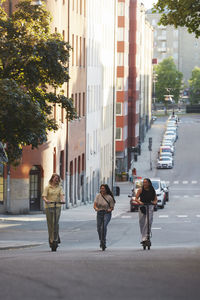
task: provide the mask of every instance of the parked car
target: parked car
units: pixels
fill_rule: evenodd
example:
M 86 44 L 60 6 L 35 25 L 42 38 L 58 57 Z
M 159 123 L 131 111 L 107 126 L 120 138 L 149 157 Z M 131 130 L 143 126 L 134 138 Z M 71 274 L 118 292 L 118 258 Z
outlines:
M 157 169 L 169 169 L 173 168 L 173 162 L 171 158 L 169 157 L 164 156 L 160 156 L 157 162 Z
M 163 137 L 163 139 L 168 138 L 169 138 L 174 141 L 173 142 L 177 141 L 176 140 L 176 136 L 173 132 L 169 131 L 166 131 Z
M 176 140 L 178 137 L 178 132 L 177 128 L 173 126 L 174 127 L 170 126 L 172 127 L 167 127 L 166 130 L 166 132 L 171 132 L 175 134 L 176 136 Z
M 172 154 L 173 153 L 166 152 L 168 153 L 162 153 L 159 155 L 159 159 L 164 157 L 168 157 L 172 160 L 173 166 L 174 164 L 174 158 Z
M 157 201 L 157 206 L 161 208 L 164 208 L 165 202 L 165 197 L 164 192 L 161 185 L 161 180 L 158 178 L 154 178 L 152 179 L 151 180 L 152 184 L 156 192 L 158 203 Z
M 165 201 L 169 201 L 169 185 L 168 187 L 165 181 L 161 181 L 161 186 L 165 194 Z
M 161 146 L 160 148 L 160 152 L 159 150 L 160 154 L 165 153 L 172 153 L 173 156 L 174 154 L 174 153 L 171 147 L 169 146 Z
M 133 212 L 138 211 L 138 205 L 135 204 L 134 199 L 135 201 L 135 196 L 138 190 L 138 189 L 142 187 L 143 180 L 141 178 L 140 180 L 136 180 L 134 186 L 132 190 L 132 195 L 127 196 L 130 198 L 131 198 L 130 201 L 130 211 Z
M 171 148 L 172 152 L 173 155 L 175 148 L 173 144 L 171 143 L 173 142 L 167 141 L 163 141 L 161 144 L 161 146 L 169 146 Z

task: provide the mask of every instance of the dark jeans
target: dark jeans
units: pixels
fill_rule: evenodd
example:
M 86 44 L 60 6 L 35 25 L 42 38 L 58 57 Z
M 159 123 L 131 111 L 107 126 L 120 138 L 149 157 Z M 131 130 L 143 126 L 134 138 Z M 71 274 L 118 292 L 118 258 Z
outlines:
M 97 231 L 99 236 L 99 240 L 101 241 L 103 225 L 103 219 L 104 221 L 104 234 L 103 238 L 104 242 L 106 242 L 107 226 L 111 219 L 111 215 L 112 216 L 111 212 L 99 211 L 97 213 Z
M 52 243 L 54 239 L 55 240 L 59 241 L 59 220 L 61 212 L 61 208 L 59 207 L 57 207 L 56 210 L 56 214 L 55 231 L 55 237 L 54 234 L 54 220 L 55 208 L 46 208 L 46 216 L 48 229 L 49 239 L 49 243 Z

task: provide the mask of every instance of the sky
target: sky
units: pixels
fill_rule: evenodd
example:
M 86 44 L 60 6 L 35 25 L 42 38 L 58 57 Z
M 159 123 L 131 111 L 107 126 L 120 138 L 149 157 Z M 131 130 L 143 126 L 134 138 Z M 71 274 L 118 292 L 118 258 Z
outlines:
M 144 4 L 145 8 L 150 9 L 148 8 L 152 8 L 153 4 L 154 3 L 158 1 L 155 0 L 142 0 L 140 1 Z

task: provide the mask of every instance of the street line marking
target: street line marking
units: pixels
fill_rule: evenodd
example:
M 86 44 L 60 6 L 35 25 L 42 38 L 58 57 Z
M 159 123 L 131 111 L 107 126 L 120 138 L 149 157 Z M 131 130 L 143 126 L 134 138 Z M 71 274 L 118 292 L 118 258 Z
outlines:
M 152 230 L 161 230 L 163 228 L 159 227 L 156 227 L 152 228 Z
M 177 215 L 177 217 L 182 218 L 187 218 L 189 216 L 187 215 Z
M 194 195 L 194 197 L 199 198 L 200 196 L 200 195 Z
M 180 198 L 180 195 L 175 195 L 172 197 L 176 198 Z
M 197 215 L 195 216 L 200 218 L 200 215 Z
M 197 181 L 192 181 L 192 184 L 197 184 Z
M 184 181 L 181 183 L 185 184 L 188 184 L 188 181 Z
M 179 184 L 179 181 L 174 181 L 174 184 Z
M 184 195 L 183 198 L 188 198 L 190 196 L 188 195 Z
M 124 216 L 120 217 L 125 219 L 126 217 L 127 219 L 132 217 L 130 216 Z
M 170 185 L 170 181 L 166 181 L 166 184 L 169 185 Z
M 166 215 L 159 215 L 159 218 L 168 218 L 170 216 Z

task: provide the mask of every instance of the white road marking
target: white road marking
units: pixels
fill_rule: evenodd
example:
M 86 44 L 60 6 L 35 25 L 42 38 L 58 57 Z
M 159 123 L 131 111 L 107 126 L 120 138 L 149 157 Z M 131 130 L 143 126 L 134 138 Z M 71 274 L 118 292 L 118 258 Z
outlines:
M 192 184 L 197 184 L 197 181 L 192 181 Z
M 179 184 L 179 181 L 174 181 L 174 184 Z
M 188 181 L 184 181 L 181 183 L 185 184 L 188 184 Z
M 176 198 L 180 198 L 180 195 L 175 195 L 172 197 Z
M 186 198 L 189 198 L 189 195 L 185 195 L 182 197 Z
M 159 218 L 168 218 L 170 216 L 166 215 L 159 215 Z
M 170 185 L 170 181 L 166 181 L 166 184 L 169 185 Z
M 194 195 L 194 197 L 199 198 L 200 196 L 200 195 Z
M 177 215 L 177 217 L 182 218 L 187 218 L 189 216 L 187 215 Z
M 200 215 L 196 215 L 196 217 L 200 218 Z
M 121 218 L 127 219 L 132 217 L 130 216 L 123 216 Z
M 152 228 L 152 230 L 161 230 L 163 228 L 159 227 L 156 227 Z

